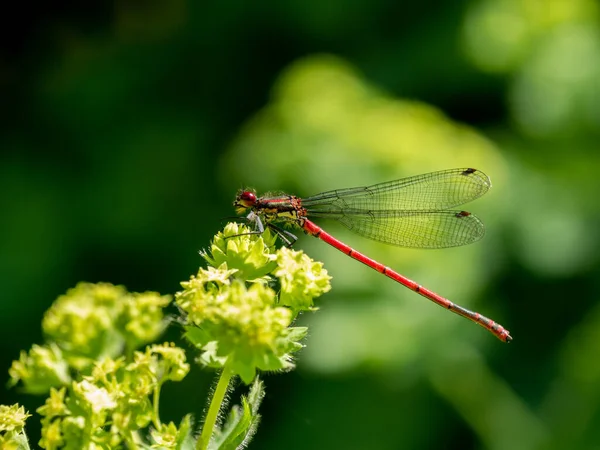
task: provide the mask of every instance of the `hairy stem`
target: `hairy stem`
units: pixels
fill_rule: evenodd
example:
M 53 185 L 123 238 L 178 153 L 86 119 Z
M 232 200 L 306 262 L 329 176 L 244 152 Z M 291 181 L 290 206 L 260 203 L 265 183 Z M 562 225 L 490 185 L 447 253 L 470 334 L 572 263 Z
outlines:
M 201 435 L 196 444 L 196 450 L 207 450 L 218 416 L 220 410 L 233 374 L 229 369 L 227 363 L 225 366 L 220 376 L 217 386 L 215 390 L 206 416 Z

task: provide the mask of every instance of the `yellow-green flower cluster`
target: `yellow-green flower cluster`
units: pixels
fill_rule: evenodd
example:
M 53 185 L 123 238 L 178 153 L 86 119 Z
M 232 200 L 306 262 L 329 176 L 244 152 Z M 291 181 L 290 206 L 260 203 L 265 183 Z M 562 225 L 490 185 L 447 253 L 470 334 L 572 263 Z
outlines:
M 9 386 L 14 386 L 22 379 L 26 392 L 34 394 L 39 394 L 47 392 L 51 387 L 65 385 L 71 380 L 69 373 L 69 366 L 63 357 L 62 352 L 56 344 L 51 344 L 44 346 L 34 344 L 29 352 L 21 351 L 19 359 L 14 361 L 9 371 L 10 379 Z
M 141 376 L 149 377 L 150 383 L 162 383 L 166 381 L 180 381 L 186 376 L 189 371 L 189 365 L 186 361 L 186 357 L 184 351 L 173 343 L 167 343 L 160 345 L 154 345 L 147 347 L 145 352 L 136 352 L 134 355 L 134 362 L 128 365 L 128 370 L 135 371 Z
M 171 301 L 170 297 L 151 292 L 136 294 L 107 283 L 81 283 L 56 300 L 42 320 L 46 344 L 21 353 L 10 369 L 11 386 L 21 382 L 25 391 L 32 393 L 50 393 L 44 405 L 37 410 L 42 417 L 42 435 L 39 444 L 43 449 L 148 448 L 172 449 L 194 447 L 194 434 L 190 415 L 186 416 L 178 428 L 174 423 L 162 424 L 158 414 L 161 387 L 165 381 L 181 381 L 190 371 L 184 351 L 173 344 L 151 345 L 141 352 L 135 349 L 156 339 L 166 326 L 163 310 Z M 210 265 L 182 284 L 183 290 L 175 295 L 188 340 L 201 350 L 200 363 L 224 369 L 219 384 L 222 395 L 216 405 L 206 430 L 213 432 L 222 400 L 232 376 L 237 375 L 247 384 L 252 382 L 258 370 L 273 371 L 292 368 L 292 353 L 300 349 L 307 328 L 290 326 L 299 312 L 314 309 L 314 299 L 330 289 L 328 271 L 302 253 L 286 249 L 275 250 L 276 237 L 268 230 L 259 235 L 245 226 L 230 224 L 215 237 L 209 252 L 202 253 Z M 244 444 L 254 432 L 259 417 L 257 410 L 264 393 L 261 382 L 256 380 L 247 399 L 242 399 L 242 407 L 233 409 L 225 427 L 216 433 L 224 446 L 234 448 Z M 29 449 L 23 426 L 28 414 L 16 404 L 12 407 L 0 407 L 0 449 Z M 199 443 L 216 442 L 203 430 Z
M 151 448 L 170 449 L 175 449 L 178 444 L 178 430 L 176 425 L 172 421 L 168 424 L 163 424 L 157 429 L 152 429 L 151 434 L 152 438 L 155 443 Z
M 177 427 L 172 421 L 168 424 L 161 424 L 157 427 L 151 429 L 150 434 L 151 442 L 153 443 L 149 448 L 162 450 L 179 449 L 189 449 L 194 448 L 194 440 L 192 437 L 192 420 L 191 415 L 186 415 L 183 419 L 179 427 Z
M 162 308 L 170 302 L 170 298 L 153 292 L 148 292 L 141 294 L 132 294 L 127 292 L 124 287 L 105 283 L 80 283 L 74 288 L 69 290 L 66 295 L 60 296 L 46 313 L 42 325 L 47 338 L 57 343 L 63 351 L 71 366 L 81 370 L 87 367 L 95 360 L 105 357 L 115 357 L 124 346 L 131 349 L 155 340 L 164 329 Z
M 54 341 L 64 350 L 73 354 L 92 357 L 98 356 L 105 347 L 105 343 L 112 340 L 112 336 L 115 332 L 113 325 L 121 311 L 121 300 L 128 294 L 122 286 L 116 286 L 106 283 L 93 284 L 89 283 L 79 283 L 75 288 L 69 289 L 65 295 L 60 296 L 46 312 L 42 324 L 43 330 L 47 337 Z
M 280 279 L 281 289 L 279 299 L 279 303 L 289 307 L 295 312 L 314 309 L 313 304 L 313 299 L 330 290 L 330 278 L 327 273 L 323 268 L 323 263 L 314 261 L 302 252 L 298 252 L 284 247 L 277 252 L 277 262 L 278 266 L 273 274 Z
M 162 296 L 155 292 L 129 293 L 121 286 L 117 286 L 107 283 L 81 283 L 58 298 L 45 314 L 42 324 L 47 343 L 43 346 L 34 345 L 29 352 L 22 352 L 18 361 L 14 361 L 10 371 L 11 380 L 10 385 L 14 385 L 21 381 L 25 390 L 30 393 L 45 393 L 52 387 L 62 386 L 70 382 L 69 369 L 86 372 L 95 361 L 118 356 L 124 351 L 130 354 L 134 349 L 153 341 L 163 332 L 166 325 L 163 310 L 171 301 L 170 296 Z
M 302 253 L 284 249 L 274 251 L 271 247 L 274 242 L 273 236 L 266 230 L 265 236 L 252 234 L 247 227 L 235 224 L 228 224 L 224 231 L 215 237 L 210 253 L 203 254 L 206 260 L 215 266 L 199 270 L 198 274 L 182 284 L 184 290 L 176 294 L 176 303 L 186 314 L 186 336 L 195 345 L 203 351 L 200 362 L 215 367 L 221 367 L 225 364 L 245 382 L 250 383 L 258 370 L 269 371 L 291 368 L 291 353 L 303 347 L 299 342 L 306 333 L 306 328 L 289 327 L 299 311 L 312 309 L 314 298 L 329 290 L 329 276 L 320 263 L 316 263 Z M 281 286 L 280 296 L 274 289 Z
M 249 288 L 239 279 L 230 283 L 218 285 L 207 285 L 205 290 L 196 289 L 194 296 L 190 298 L 184 290 L 181 297 L 183 303 L 192 307 L 186 336 L 197 346 L 204 350 L 201 360 L 211 365 L 220 366 L 228 359 L 233 371 L 242 377 L 248 384 L 254 377 L 256 369 L 267 370 L 277 370 L 287 367 L 286 353 L 290 350 L 286 337 L 288 328 L 291 322 L 292 315 L 290 309 L 275 306 L 275 291 L 261 283 L 252 283 Z
M 164 319 L 163 309 L 171 302 L 171 296 L 167 295 L 162 296 L 154 292 L 146 292 L 142 293 L 131 293 L 123 304 L 123 310 L 118 321 L 118 328 L 130 348 L 135 348 L 154 341 L 165 330 L 167 323 Z
M 268 230 L 259 235 L 251 235 L 252 231 L 248 227 L 235 223 L 228 223 L 223 231 L 218 233 L 214 238 L 210 248 L 210 252 L 200 252 L 211 267 L 219 267 L 225 263 L 229 269 L 237 270 L 237 277 L 246 280 L 258 280 L 272 272 L 276 266 L 275 259 L 275 245 L 276 237 Z
M 14 450 L 27 449 L 29 448 L 24 431 L 25 420 L 32 415 L 27 413 L 23 407 L 16 404 L 10 406 L 0 405 L 0 449 L 7 450 Z
M 90 375 L 59 390 L 52 388 L 49 397 L 44 405 L 38 409 L 38 413 L 43 416 L 41 448 L 54 449 L 68 443 L 70 448 L 116 448 L 124 445 L 132 446 L 135 433 L 152 423 L 161 427 L 149 396 L 157 399 L 162 383 L 168 380 L 181 380 L 187 373 L 189 369 L 183 350 L 171 344 L 149 346 L 145 352 L 134 352 L 134 362 L 127 364 L 124 358 L 104 360 L 95 364 Z

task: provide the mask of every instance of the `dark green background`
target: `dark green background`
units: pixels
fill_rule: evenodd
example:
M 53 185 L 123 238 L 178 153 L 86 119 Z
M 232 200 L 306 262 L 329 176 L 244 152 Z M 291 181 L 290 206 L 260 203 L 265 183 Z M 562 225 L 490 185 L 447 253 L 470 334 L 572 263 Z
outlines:
M 202 262 L 197 253 L 223 225 L 237 188 L 284 189 L 303 195 L 445 168 L 476 165 L 493 177 L 494 191 L 471 207 L 487 222 L 486 240 L 467 248 L 423 253 L 375 245 L 330 227 L 347 241 L 434 290 L 497 319 L 513 332 L 514 342 L 508 345 L 337 254 L 323 244 L 302 236 L 297 246 L 323 262 L 333 275 L 333 291 L 320 301 L 321 311 L 301 319 L 313 329 L 294 373 L 266 376 L 267 394 L 262 410 L 263 421 L 250 449 L 476 449 L 600 449 L 600 293 L 599 240 L 600 34 L 598 4 L 583 0 L 542 2 L 509 0 L 403 2 L 386 0 L 257 2 L 205 2 L 153 0 L 74 4 L 55 2 L 41 8 L 16 5 L 3 32 L 0 72 L 0 218 L 0 365 L 5 374 L 20 350 L 41 342 L 40 319 L 53 300 L 79 281 L 109 281 L 135 291 L 174 293 Z M 408 156 L 383 152 L 386 142 L 378 130 L 322 112 L 347 92 L 364 92 L 354 107 L 336 110 L 360 117 L 377 101 L 400 108 L 421 105 L 396 121 L 398 129 L 413 117 L 424 127 L 402 148 Z M 188 410 L 200 414 L 214 374 L 196 367 L 183 383 L 166 388 L 162 410 L 166 420 L 179 420 Z M 33 412 L 42 400 L 2 389 L 0 404 L 20 402 Z M 310 84 L 311 75 L 332 69 L 333 80 Z M 27 426 L 35 440 L 38 432 L 34 415 Z M 351 87 L 335 80 L 353 72 Z M 400 132 L 386 143 L 400 142 L 408 133 Z M 311 121 L 321 113 L 332 122 Z M 178 339 L 176 328 L 167 337 Z

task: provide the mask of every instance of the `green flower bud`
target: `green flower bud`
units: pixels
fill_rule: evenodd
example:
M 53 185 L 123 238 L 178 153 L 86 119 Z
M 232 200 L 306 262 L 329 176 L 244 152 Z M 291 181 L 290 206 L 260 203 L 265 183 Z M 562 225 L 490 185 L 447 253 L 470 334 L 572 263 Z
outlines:
M 0 405 L 0 433 L 8 432 L 17 433 L 21 433 L 24 428 L 26 419 L 32 415 L 25 411 L 24 407 L 16 404 L 10 406 Z
M 148 378 L 152 389 L 158 384 L 160 384 L 167 380 L 180 381 L 186 376 L 189 371 L 189 364 L 187 364 L 184 350 L 178 347 L 173 343 L 166 343 L 159 345 L 154 345 L 147 348 L 145 352 L 135 352 L 134 357 L 134 362 L 127 366 L 127 370 L 132 374 L 136 374 L 137 384 L 142 385 L 146 383 L 140 383 L 140 378 Z
M 90 444 L 89 442 L 91 437 L 88 433 L 89 429 L 86 429 L 86 421 L 84 417 L 78 416 L 77 417 L 69 416 L 61 420 L 61 427 L 63 438 L 66 444 L 64 448 L 66 449 L 73 450 L 88 448 Z
M 66 444 L 63 438 L 62 427 L 62 420 L 56 420 L 52 421 L 42 421 L 41 439 L 39 442 L 39 446 L 47 450 L 56 450 L 63 447 Z
M 117 404 L 112 412 L 112 433 L 119 433 L 124 436 L 128 434 L 129 430 L 134 431 L 147 425 L 152 418 L 152 406 L 148 397 L 153 393 L 158 384 L 157 377 L 153 370 L 153 365 L 158 365 L 157 359 L 147 352 L 134 352 L 134 362 L 126 365 L 123 357 L 116 360 L 106 360 L 96 364 L 90 377 L 86 377 L 87 380 L 104 389 L 116 400 Z
M 155 362 L 154 371 L 161 382 L 168 380 L 175 381 L 180 381 L 186 376 L 189 371 L 189 365 L 186 361 L 186 356 L 184 350 L 178 347 L 173 343 L 167 343 L 160 345 L 152 345 L 147 351 L 153 355 Z
M 168 425 L 162 424 L 159 429 L 151 431 L 151 436 L 154 443 L 150 448 L 173 449 L 177 448 L 178 442 L 178 429 L 176 425 L 171 421 Z
M 13 361 L 11 368 L 9 370 L 10 377 L 9 386 L 15 386 L 20 380 L 23 384 L 23 388 L 27 393 L 36 394 L 46 393 L 52 387 L 56 387 L 64 385 L 70 382 L 69 372 L 67 363 L 63 358 L 62 352 L 56 345 L 40 346 L 34 344 L 29 352 L 21 351 L 19 360 Z
M 43 416 L 47 419 L 52 419 L 59 416 L 67 415 L 69 411 L 65 403 L 65 397 L 67 390 L 65 386 L 59 390 L 52 388 L 50 389 L 50 393 L 48 398 L 46 399 L 45 404 L 37 409 L 38 413 Z
M 207 269 L 200 268 L 197 275 L 191 277 L 189 281 L 180 283 L 184 290 L 177 293 L 175 297 L 177 305 L 188 315 L 188 321 L 196 323 L 202 321 L 205 316 L 205 308 L 209 305 L 209 301 L 205 297 L 213 295 L 223 286 L 230 284 L 230 279 L 237 269 L 228 270 L 225 262 L 217 268 L 211 267 Z
M 5 414 L 0 410 L 0 449 L 5 450 L 29 450 L 30 448 L 27 436 L 22 426 L 19 426 L 15 429 L 6 431 L 2 431 L 2 421 L 8 417 L 1 417 Z M 24 426 L 24 421 L 29 415 L 20 407 L 8 413 L 9 415 L 13 415 L 13 419 L 21 420 L 16 416 L 23 414 L 22 422 Z M 18 407 L 18 405 L 14 405 L 12 406 Z M 14 407 L 6 407 L 11 409 Z
M 205 259 L 212 267 L 219 267 L 225 263 L 227 268 L 237 270 L 236 277 L 249 281 L 258 280 L 264 277 L 276 267 L 274 249 L 276 238 L 267 228 L 264 233 L 257 235 L 248 227 L 237 223 L 228 223 L 223 231 L 218 233 L 213 240 L 209 252 L 200 252 Z
M 281 289 L 279 300 L 279 304 L 287 306 L 296 314 L 301 311 L 315 309 L 313 306 L 313 299 L 327 292 L 331 289 L 330 282 L 331 278 L 323 267 L 322 262 L 316 262 L 302 252 L 295 251 L 285 247 L 281 247 L 277 253 L 277 267 L 273 274 L 280 279 Z

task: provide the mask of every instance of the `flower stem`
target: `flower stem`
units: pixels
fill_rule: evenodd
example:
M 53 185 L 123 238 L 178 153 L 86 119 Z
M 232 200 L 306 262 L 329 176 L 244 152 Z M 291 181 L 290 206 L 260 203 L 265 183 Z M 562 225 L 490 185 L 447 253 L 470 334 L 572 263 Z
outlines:
M 201 435 L 196 444 L 196 450 L 207 450 L 218 416 L 223 401 L 233 374 L 229 369 L 227 364 L 225 364 L 216 388 L 213 395 L 205 420 L 202 430 Z
M 154 389 L 153 402 L 153 408 L 154 406 L 153 415 L 153 422 L 154 426 L 158 429 L 160 429 L 161 425 L 161 423 L 159 413 L 159 402 L 161 385 L 159 381 Z

